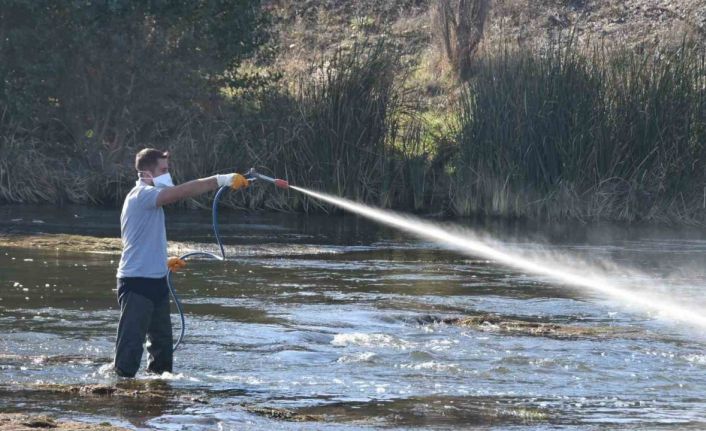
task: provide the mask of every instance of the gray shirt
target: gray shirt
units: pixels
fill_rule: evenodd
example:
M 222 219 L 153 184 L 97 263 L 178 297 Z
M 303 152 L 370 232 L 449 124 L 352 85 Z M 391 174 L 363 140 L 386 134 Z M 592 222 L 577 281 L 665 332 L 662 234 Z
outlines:
M 161 206 L 156 205 L 157 197 L 160 191 L 158 188 L 148 185 L 138 180 L 136 185 L 128 194 L 124 202 L 121 214 L 121 235 L 123 246 L 123 250 L 117 273 L 118 278 L 132 277 L 161 278 L 167 275 L 167 245 L 164 212 Z

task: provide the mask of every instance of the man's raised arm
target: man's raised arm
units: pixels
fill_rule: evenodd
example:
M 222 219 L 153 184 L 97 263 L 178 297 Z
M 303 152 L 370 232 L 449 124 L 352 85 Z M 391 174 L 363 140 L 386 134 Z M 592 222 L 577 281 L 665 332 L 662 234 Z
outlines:
M 194 180 L 181 184 L 172 187 L 168 187 L 161 190 L 157 198 L 156 205 L 161 206 L 167 205 L 182 200 L 194 197 L 208 192 L 224 186 L 229 186 L 235 190 L 247 187 L 248 181 L 245 177 L 240 174 L 236 173 L 232 174 L 218 175 Z

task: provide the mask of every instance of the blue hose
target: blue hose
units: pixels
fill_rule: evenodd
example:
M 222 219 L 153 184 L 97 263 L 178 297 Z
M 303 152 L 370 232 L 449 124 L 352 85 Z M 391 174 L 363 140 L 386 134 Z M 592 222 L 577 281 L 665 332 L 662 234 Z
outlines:
M 195 256 L 203 256 L 222 261 L 226 260 L 225 250 L 219 233 L 218 214 L 218 203 L 223 193 L 230 187 L 224 186 L 219 189 L 216 194 L 212 206 L 212 224 L 216 240 L 220 248 L 221 256 L 216 255 L 212 253 L 202 251 L 190 252 L 180 256 L 180 259 L 186 259 Z M 180 316 L 181 323 L 180 334 L 172 350 L 175 351 L 181 343 L 185 332 L 185 319 L 182 305 L 176 292 L 172 284 L 171 279 L 172 271 L 169 269 L 167 276 L 167 283 L 170 291 L 175 303 Z

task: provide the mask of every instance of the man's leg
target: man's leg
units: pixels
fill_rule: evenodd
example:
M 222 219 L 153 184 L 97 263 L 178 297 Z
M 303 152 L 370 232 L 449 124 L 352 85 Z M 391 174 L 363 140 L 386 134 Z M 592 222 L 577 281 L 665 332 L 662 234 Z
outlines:
M 170 308 L 169 297 L 166 296 L 155 304 L 150 324 L 147 333 L 148 344 L 147 349 L 149 353 L 148 370 L 155 373 L 172 372 L 173 366 L 173 346 L 172 327 L 170 315 Z
M 120 296 L 119 300 L 121 311 L 116 343 L 116 349 L 114 363 L 115 370 L 118 375 L 126 377 L 134 377 L 140 365 L 143 351 L 143 346 L 150 322 L 154 307 L 153 301 L 139 294 L 132 292 L 126 292 Z

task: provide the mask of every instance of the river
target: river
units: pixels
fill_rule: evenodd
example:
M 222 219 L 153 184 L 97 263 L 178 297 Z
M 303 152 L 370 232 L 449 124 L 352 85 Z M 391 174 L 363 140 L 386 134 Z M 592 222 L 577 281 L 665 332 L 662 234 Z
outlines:
M 295 429 L 422 429 L 706 429 L 706 339 L 699 331 L 579 289 L 569 288 L 508 269 L 490 261 L 470 258 L 353 216 L 315 216 L 222 211 L 220 220 L 228 261 L 193 261 L 173 279 L 185 307 L 187 328 L 183 346 L 175 353 L 175 374 L 157 377 L 140 372 L 134 382 L 126 382 L 105 371 L 112 357 L 118 314 L 114 275 L 120 255 L 66 250 L 7 247 L 0 242 L 0 412 L 46 412 L 60 417 L 110 423 L 136 429 L 188 430 Z M 542 246 L 558 253 L 600 258 L 670 282 L 665 293 L 706 311 L 706 229 L 643 225 L 455 221 L 490 234 L 518 248 Z M 119 237 L 119 211 L 80 207 L 1 206 L 0 232 L 20 234 L 56 233 Z M 168 238 L 180 249 L 216 251 L 208 211 L 167 211 Z M 121 385 L 162 394 L 159 398 L 82 396 L 46 388 L 94 384 Z M 555 325 L 557 332 L 512 331 L 493 319 L 475 325 L 455 324 L 455 318 L 492 315 L 501 321 Z M 266 407 L 306 415 L 302 423 L 261 413 Z M 586 331 L 563 337 L 561 328 L 582 328 Z M 178 315 L 172 315 L 178 334 Z

